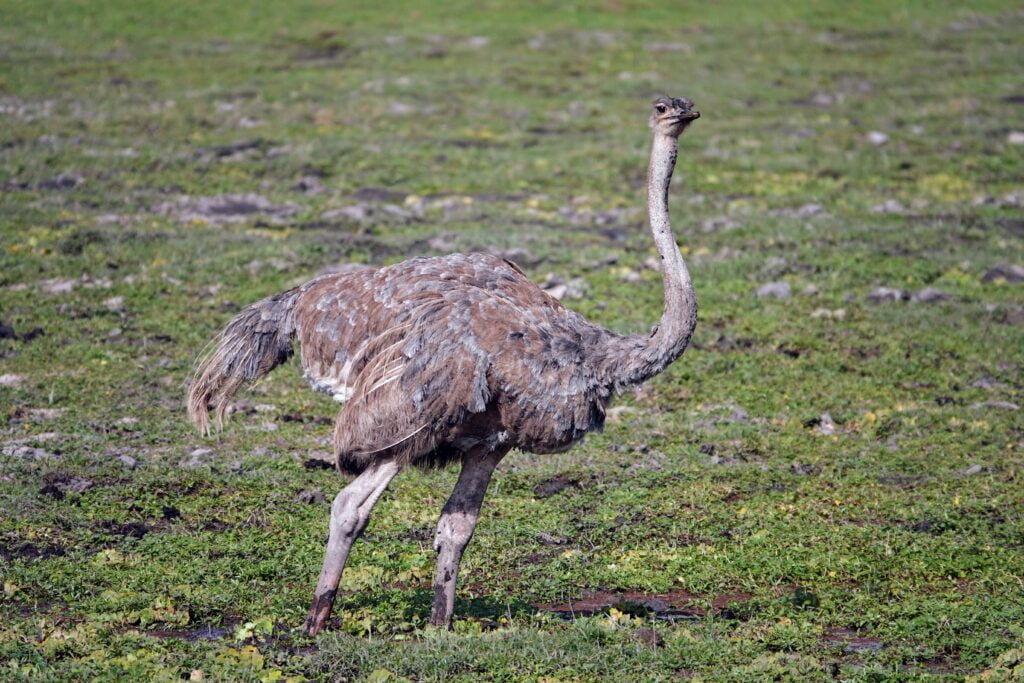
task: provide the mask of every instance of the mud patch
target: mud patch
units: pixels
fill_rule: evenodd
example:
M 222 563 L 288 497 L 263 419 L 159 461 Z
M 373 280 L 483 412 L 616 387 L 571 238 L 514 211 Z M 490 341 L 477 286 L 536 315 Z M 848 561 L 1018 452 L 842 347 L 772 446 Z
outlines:
M 842 628 L 836 628 L 828 631 L 823 637 L 823 641 L 833 645 L 842 646 L 844 652 L 848 654 L 871 654 L 881 652 L 885 646 L 883 642 L 877 638 L 861 636 L 854 630 Z
M 65 548 L 55 545 L 38 546 L 30 543 L 23 543 L 8 545 L 4 542 L 0 540 L 0 557 L 6 562 L 18 559 L 34 560 L 66 556 Z
M 191 629 L 158 629 L 146 631 L 145 634 L 152 637 L 164 639 L 176 639 L 191 642 L 209 641 L 218 640 L 228 637 L 231 633 L 231 629 L 208 626 L 202 626 Z
M 579 488 L 580 483 L 577 479 L 571 478 L 568 475 L 562 474 L 540 483 L 534 489 L 534 494 L 540 498 L 546 498 L 557 494 L 569 488 Z
M 599 591 L 584 595 L 580 599 L 562 604 L 554 603 L 532 605 L 538 610 L 552 613 L 564 619 L 572 619 L 583 616 L 591 616 L 606 612 L 612 608 L 629 615 L 668 621 L 696 620 L 710 613 L 725 618 L 737 618 L 731 607 L 750 600 L 753 595 L 743 592 L 725 593 L 714 596 L 708 605 L 707 600 L 684 591 L 653 594 L 634 591 L 613 592 Z
M 153 528 L 146 524 L 141 522 L 134 522 L 120 523 L 112 520 L 100 521 L 96 526 L 100 529 L 116 536 L 131 538 L 140 539 L 153 530 Z
M 292 203 L 275 204 L 261 195 L 251 193 L 247 194 L 232 194 L 207 197 L 179 197 L 176 201 L 159 203 L 152 208 L 152 212 L 171 217 L 182 222 L 202 222 L 214 224 L 235 223 L 244 222 L 254 217 L 260 217 L 275 223 L 279 223 L 297 214 L 302 209 L 299 205 Z

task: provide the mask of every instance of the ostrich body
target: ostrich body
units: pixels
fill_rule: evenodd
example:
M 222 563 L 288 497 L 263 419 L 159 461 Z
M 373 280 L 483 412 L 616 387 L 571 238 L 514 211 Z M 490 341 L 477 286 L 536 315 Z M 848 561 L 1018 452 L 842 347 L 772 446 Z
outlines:
M 395 265 L 327 275 L 254 304 L 237 315 L 222 332 L 212 353 L 200 364 L 188 395 L 189 415 L 202 432 L 208 431 L 210 407 L 220 422 L 235 391 L 287 360 L 298 338 L 302 366 L 309 383 L 344 403 L 336 419 L 333 442 L 339 471 L 358 476 L 333 499 L 326 555 L 305 627 L 309 635 L 319 633 L 328 618 L 351 545 L 367 526 L 371 509 L 393 477 L 408 464 L 440 466 L 460 459 L 462 467 L 458 481 L 440 516 L 435 541 L 438 558 L 431 623 L 448 628 L 451 622 L 459 562 L 474 531 L 484 495 L 495 467 L 512 447 L 536 453 L 561 452 L 604 424 L 606 408 L 615 390 L 652 378 L 683 353 L 696 325 L 696 298 L 669 223 L 667 199 L 680 134 L 699 114 L 688 99 L 658 98 L 650 118 L 653 140 L 648 176 L 648 205 L 651 229 L 661 260 L 665 299 L 664 314 L 651 336 L 622 336 L 591 323 L 541 290 L 510 261 L 482 253 L 413 259 Z

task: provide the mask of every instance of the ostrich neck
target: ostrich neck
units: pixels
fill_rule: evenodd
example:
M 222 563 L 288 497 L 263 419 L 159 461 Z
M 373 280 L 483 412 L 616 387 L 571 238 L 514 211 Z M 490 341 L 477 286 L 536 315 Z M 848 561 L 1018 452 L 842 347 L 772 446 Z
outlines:
M 660 259 L 664 293 L 664 312 L 653 334 L 646 338 L 632 337 L 620 340 L 605 360 L 606 377 L 615 385 L 627 385 L 639 383 L 659 373 L 686 350 L 696 325 L 697 315 L 696 297 L 688 270 L 677 245 L 670 223 L 668 208 L 668 192 L 678 152 L 677 138 L 654 134 L 648 174 L 648 206 L 650 227 Z

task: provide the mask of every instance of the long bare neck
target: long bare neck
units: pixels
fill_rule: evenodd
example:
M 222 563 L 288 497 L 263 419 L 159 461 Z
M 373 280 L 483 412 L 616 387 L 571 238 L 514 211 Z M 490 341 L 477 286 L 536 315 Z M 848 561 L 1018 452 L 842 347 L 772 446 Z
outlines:
M 677 157 L 678 143 L 676 138 L 655 133 L 648 172 L 648 204 L 650 227 L 660 259 L 664 293 L 664 312 L 653 334 L 646 338 L 632 338 L 625 345 L 617 344 L 618 352 L 605 359 L 606 376 L 616 385 L 627 385 L 639 383 L 659 373 L 686 350 L 695 328 L 697 319 L 697 303 L 689 272 L 677 245 L 670 223 L 668 207 L 668 192 Z

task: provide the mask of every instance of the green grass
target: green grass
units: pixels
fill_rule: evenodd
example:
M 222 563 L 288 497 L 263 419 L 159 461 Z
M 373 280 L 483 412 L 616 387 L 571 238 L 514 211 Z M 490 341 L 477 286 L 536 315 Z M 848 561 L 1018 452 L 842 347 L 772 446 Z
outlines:
M 1004 679 L 1024 673 L 1024 427 L 1022 395 L 1024 285 L 984 276 L 996 264 L 1024 264 L 1024 156 L 1010 136 L 1022 126 L 1022 13 L 1012 2 L 936 3 L 515 3 L 395 3 L 358 9 L 323 3 L 0 2 L 0 321 L 35 339 L 0 339 L 0 678 L 35 680 L 178 680 L 200 670 L 207 680 L 641 680 Z M 629 408 L 568 455 L 511 454 L 500 468 L 465 560 L 453 634 L 428 629 L 433 524 L 456 473 L 407 471 L 395 480 L 351 559 L 332 630 L 314 640 L 298 635 L 321 561 L 329 510 L 298 495 L 320 489 L 328 501 L 344 480 L 302 463 L 328 446 L 333 402 L 308 390 L 293 362 L 254 388 L 222 434 L 204 441 L 185 424 L 182 396 L 196 355 L 237 308 L 342 262 L 381 263 L 456 250 L 511 250 L 534 279 L 582 277 L 588 294 L 567 304 L 613 330 L 644 332 L 660 314 L 660 278 L 641 264 L 655 252 L 642 225 L 647 103 L 659 92 L 692 97 L 704 115 L 684 137 L 672 198 L 673 216 L 696 281 L 702 314 L 693 349 L 649 386 L 618 401 Z M 248 192 L 298 208 L 279 222 L 255 214 L 236 224 L 180 221 L 156 208 L 179 197 Z M 691 596 L 690 619 L 664 622 L 632 601 L 571 621 L 544 610 L 594 592 Z M 388 188 L 418 220 L 322 220 L 365 188 Z M 946 301 L 871 303 L 867 297 L 877 286 L 945 291 Z M 786 301 L 754 297 L 756 287 L 782 279 L 793 289 Z M 307 195 L 293 187 L 301 176 L 317 176 L 324 191 Z M 537 489 L 558 476 L 577 483 L 548 497 Z M 826 411 L 837 424 L 833 434 L 815 426 Z M 887 200 L 901 203 L 899 214 L 873 211 Z M 23 445 L 53 456 L 33 461 Z

